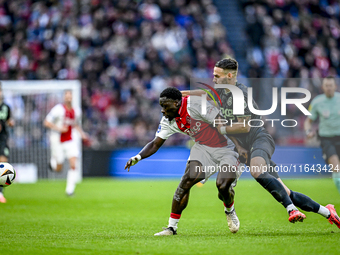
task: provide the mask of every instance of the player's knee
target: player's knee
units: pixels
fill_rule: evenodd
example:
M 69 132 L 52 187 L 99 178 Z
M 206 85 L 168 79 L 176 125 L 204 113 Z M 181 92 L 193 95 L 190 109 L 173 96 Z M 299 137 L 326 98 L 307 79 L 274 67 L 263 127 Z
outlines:
M 250 172 L 253 178 L 257 179 L 261 174 L 261 172 L 260 171 L 252 170 L 254 171 L 250 170 Z
M 258 178 L 261 173 L 266 172 L 268 167 L 267 166 L 266 161 L 261 157 L 255 157 L 251 159 L 250 166 L 250 171 L 251 175 L 255 178 Z
M 253 158 L 252 157 L 250 164 L 252 166 L 259 166 L 257 167 L 261 166 L 266 165 L 266 162 L 264 158 L 258 156 Z
M 57 173 L 58 172 L 62 171 L 63 165 L 61 164 L 57 164 L 56 169 Z
M 195 179 L 185 178 L 186 179 L 182 179 L 180 184 L 179 187 L 180 188 L 185 191 L 187 191 L 191 189 L 191 187 L 195 184 L 194 180 L 195 182 Z
M 235 178 L 218 178 L 216 181 L 216 185 L 219 191 L 222 191 L 227 190 L 231 187 L 232 183 L 237 179 Z

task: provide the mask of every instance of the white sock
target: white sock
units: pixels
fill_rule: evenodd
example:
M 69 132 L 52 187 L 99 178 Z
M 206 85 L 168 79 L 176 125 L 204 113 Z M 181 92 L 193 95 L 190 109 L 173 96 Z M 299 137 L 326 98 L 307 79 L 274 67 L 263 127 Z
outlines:
M 225 212 L 229 213 L 233 211 L 234 209 L 234 202 L 231 207 L 228 208 L 228 207 L 223 208 L 225 209 Z
M 330 216 L 330 212 L 329 209 L 328 209 L 325 207 L 321 205 L 320 206 L 320 207 L 318 211 L 318 215 L 319 214 L 327 218 Z
M 50 164 L 53 171 L 56 171 L 57 166 L 57 162 L 55 158 L 51 158 L 50 160 Z
M 179 220 L 180 219 L 175 219 L 170 217 L 169 219 L 169 223 L 168 227 L 171 227 L 176 231 L 178 227 L 177 227 Z
M 69 195 L 73 194 L 74 190 L 75 190 L 77 178 L 77 174 L 78 174 L 76 170 L 69 169 L 71 170 L 68 170 L 67 176 L 66 193 Z
M 288 213 L 291 211 L 295 210 L 299 210 L 293 205 L 295 204 L 291 204 L 287 206 L 286 209 Z

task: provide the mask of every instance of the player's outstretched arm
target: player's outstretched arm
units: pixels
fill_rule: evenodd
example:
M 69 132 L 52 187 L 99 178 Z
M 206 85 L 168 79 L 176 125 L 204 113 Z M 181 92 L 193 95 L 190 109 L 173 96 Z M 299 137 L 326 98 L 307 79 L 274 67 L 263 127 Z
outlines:
M 130 170 L 130 167 L 136 164 L 142 159 L 146 158 L 152 155 L 157 152 L 160 147 L 162 146 L 165 141 L 166 140 L 159 137 L 157 135 L 153 140 L 146 145 L 137 155 L 130 158 L 126 164 L 124 169 Z
M 220 116 L 218 116 L 215 121 L 216 127 L 220 134 L 221 133 L 222 135 L 231 134 L 236 134 L 247 133 L 249 132 L 251 127 L 248 124 L 248 122 L 251 116 L 238 117 L 238 122 L 233 122 L 232 125 L 227 125 L 227 123 L 225 119 L 224 119 Z
M 200 95 L 206 94 L 206 92 L 202 90 L 184 90 L 182 91 L 181 92 L 183 97 L 188 96 L 202 96 Z
M 316 132 L 315 134 L 315 131 L 312 130 L 312 124 L 313 120 L 307 117 L 304 123 L 304 129 L 308 139 L 309 139 L 315 136 Z

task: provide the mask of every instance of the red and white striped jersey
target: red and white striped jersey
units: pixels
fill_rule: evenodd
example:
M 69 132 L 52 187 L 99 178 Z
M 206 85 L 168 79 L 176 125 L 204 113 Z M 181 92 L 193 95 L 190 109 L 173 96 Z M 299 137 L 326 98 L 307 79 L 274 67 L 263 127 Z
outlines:
M 201 97 L 192 96 L 182 97 L 182 103 L 179 112 L 180 116 L 170 121 L 164 117 L 162 118 L 158 129 L 155 135 L 163 139 L 169 138 L 172 134 L 177 133 L 182 133 L 188 135 L 196 142 L 214 148 L 219 147 L 223 147 L 228 146 L 228 143 L 233 146 L 232 142 L 226 137 L 220 134 L 215 127 L 212 126 L 214 120 L 219 113 L 218 109 L 212 105 L 208 103 L 205 116 L 201 112 Z
M 80 110 L 77 110 L 73 108 L 69 109 L 64 105 L 62 104 L 57 104 L 57 105 L 53 107 L 46 117 L 46 120 L 56 125 L 57 127 L 62 128 L 64 125 L 68 128 L 67 132 L 63 133 L 58 132 L 53 130 L 51 130 L 51 136 L 58 137 L 58 138 L 60 142 L 64 142 L 72 140 L 72 130 L 75 125 L 79 123 L 80 118 L 81 114 Z

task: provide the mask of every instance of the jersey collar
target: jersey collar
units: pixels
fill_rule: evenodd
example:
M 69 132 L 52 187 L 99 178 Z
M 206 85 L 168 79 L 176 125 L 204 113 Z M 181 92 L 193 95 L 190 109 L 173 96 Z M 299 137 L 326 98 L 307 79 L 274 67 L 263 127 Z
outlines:
M 184 116 L 185 118 L 186 112 L 186 108 L 188 96 L 184 97 L 182 97 L 181 103 L 181 107 L 179 109 L 178 114 L 181 116 L 174 118 L 177 120 L 179 120 L 183 118 Z

